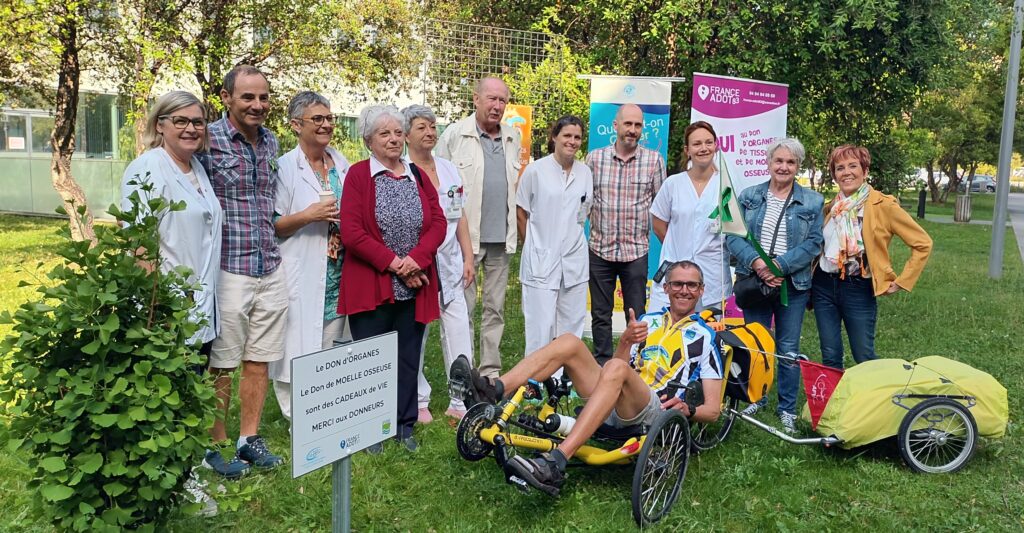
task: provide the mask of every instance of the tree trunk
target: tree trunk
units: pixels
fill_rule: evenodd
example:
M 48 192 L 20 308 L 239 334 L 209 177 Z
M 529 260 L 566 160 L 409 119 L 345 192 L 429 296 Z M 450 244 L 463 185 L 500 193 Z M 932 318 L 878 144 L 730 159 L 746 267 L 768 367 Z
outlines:
M 61 46 L 54 126 L 50 141 L 52 149 L 51 170 L 51 178 L 55 189 L 63 201 L 63 206 L 69 217 L 69 225 L 72 239 L 96 241 L 93 227 L 93 218 L 88 208 L 84 192 L 74 179 L 71 170 L 71 161 L 75 148 L 75 131 L 79 98 L 80 72 L 78 30 L 74 13 L 68 13 L 63 17 L 58 17 L 58 34 Z M 85 207 L 83 214 L 78 214 L 79 207 Z
M 927 173 L 927 184 L 930 196 L 933 203 L 940 203 L 940 194 L 939 185 L 934 175 L 934 160 L 929 160 L 926 165 Z

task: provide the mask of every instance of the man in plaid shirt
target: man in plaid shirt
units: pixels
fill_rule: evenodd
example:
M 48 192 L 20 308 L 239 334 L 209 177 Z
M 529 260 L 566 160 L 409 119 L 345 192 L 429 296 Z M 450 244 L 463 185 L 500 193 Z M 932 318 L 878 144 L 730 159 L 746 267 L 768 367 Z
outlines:
M 650 224 L 649 211 L 654 198 L 666 177 L 665 163 L 658 152 L 639 146 L 644 124 L 643 110 L 634 103 L 620 106 L 613 124 L 617 138 L 613 145 L 591 152 L 585 159 L 593 174 L 594 202 L 590 215 L 591 228 L 589 261 L 594 355 L 601 364 L 612 356 L 612 336 L 611 325 L 616 279 L 621 282 L 624 305 L 624 315 L 628 318 L 630 308 L 636 317 L 645 313 Z
M 216 304 L 222 327 L 211 348 L 210 367 L 215 376 L 220 411 L 210 434 L 216 442 L 227 440 L 225 422 L 232 391 L 232 373 L 241 363 L 242 369 L 239 394 L 241 403 L 240 434 L 232 461 L 226 461 L 217 450 L 208 451 L 203 464 L 227 477 L 239 477 L 251 467 L 270 468 L 283 463 L 282 458 L 271 453 L 258 430 L 268 384 L 268 362 L 282 358 L 288 295 L 273 219 L 278 171 L 277 161 L 278 143 L 273 133 L 263 126 L 269 110 L 269 82 L 263 73 L 253 66 L 239 65 L 226 74 L 220 95 L 228 116 L 209 125 L 209 150 L 200 157 L 224 211 L 223 242 Z

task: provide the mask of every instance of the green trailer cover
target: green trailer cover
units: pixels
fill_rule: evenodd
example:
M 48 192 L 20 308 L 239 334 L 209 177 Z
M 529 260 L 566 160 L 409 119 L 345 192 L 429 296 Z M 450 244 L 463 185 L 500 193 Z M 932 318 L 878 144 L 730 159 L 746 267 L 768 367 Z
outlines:
M 977 422 L 979 434 L 987 438 L 999 438 L 1004 435 L 1008 420 L 1008 403 L 1006 389 L 990 375 L 960 362 L 938 356 L 927 356 L 910 363 L 900 359 L 881 359 L 869 361 L 847 369 L 832 395 L 819 421 L 816 431 L 823 436 L 834 435 L 843 440 L 842 448 L 851 448 L 868 444 L 897 434 L 901 422 L 908 411 L 893 402 L 893 396 L 899 394 L 948 395 L 975 396 L 976 404 L 969 410 Z M 903 400 L 903 406 L 912 407 L 923 400 L 910 398 Z M 805 404 L 802 415 L 803 420 L 810 421 L 809 410 Z

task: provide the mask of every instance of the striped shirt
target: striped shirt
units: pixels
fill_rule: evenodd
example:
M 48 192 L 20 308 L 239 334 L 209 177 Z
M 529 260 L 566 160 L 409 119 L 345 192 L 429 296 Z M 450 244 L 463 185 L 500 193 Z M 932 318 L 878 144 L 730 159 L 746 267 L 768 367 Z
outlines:
M 598 257 L 613 262 L 627 262 L 635 260 L 649 252 L 650 214 L 651 203 L 667 177 L 664 161 L 658 152 L 640 146 L 628 160 L 623 160 L 616 154 L 614 144 L 589 153 L 585 161 L 593 173 L 594 203 L 590 213 L 591 232 L 589 246 Z
M 224 223 L 222 231 L 221 269 L 234 274 L 260 278 L 275 271 L 282 261 L 273 223 L 274 207 L 278 176 L 278 143 L 272 131 L 260 126 L 256 146 L 249 143 L 241 132 L 225 117 L 208 125 L 209 139 L 209 151 L 197 155 L 205 168 L 224 212 Z
M 761 227 L 759 242 L 766 253 L 770 253 L 774 257 L 780 256 L 786 253 L 788 248 L 787 243 L 787 223 L 785 217 L 783 216 L 779 225 L 778 234 L 773 251 L 771 247 L 776 224 L 779 222 L 782 211 L 786 203 L 786 199 L 780 199 L 768 191 L 767 196 L 765 215 Z

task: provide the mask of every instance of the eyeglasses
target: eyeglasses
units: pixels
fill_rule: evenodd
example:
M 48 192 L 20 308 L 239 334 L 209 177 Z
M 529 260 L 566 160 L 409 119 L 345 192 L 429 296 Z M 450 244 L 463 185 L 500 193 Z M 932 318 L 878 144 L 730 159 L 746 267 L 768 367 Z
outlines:
M 325 121 L 331 124 L 335 123 L 337 119 L 337 115 L 333 114 L 327 115 L 316 115 L 309 117 L 301 117 L 297 120 L 307 120 L 311 121 L 314 125 L 318 126 L 323 125 Z
M 183 116 L 171 115 L 165 115 L 158 117 L 162 120 L 165 119 L 169 119 L 171 123 L 176 129 L 183 130 L 190 124 L 197 130 L 202 130 L 206 128 L 207 122 L 205 118 L 191 118 Z
M 692 292 L 697 290 L 704 285 L 703 283 L 695 281 L 666 281 L 665 286 L 673 290 L 677 291 L 681 290 L 685 287 L 688 291 Z

